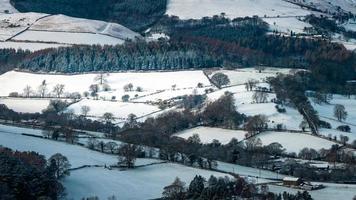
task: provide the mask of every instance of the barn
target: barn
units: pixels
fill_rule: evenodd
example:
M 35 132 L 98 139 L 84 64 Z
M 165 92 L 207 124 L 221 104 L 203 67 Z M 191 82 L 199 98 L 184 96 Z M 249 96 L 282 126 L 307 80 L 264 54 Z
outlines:
M 286 186 L 298 186 L 302 184 L 303 182 L 301 178 L 290 177 L 286 177 L 284 178 L 283 179 L 283 185 Z

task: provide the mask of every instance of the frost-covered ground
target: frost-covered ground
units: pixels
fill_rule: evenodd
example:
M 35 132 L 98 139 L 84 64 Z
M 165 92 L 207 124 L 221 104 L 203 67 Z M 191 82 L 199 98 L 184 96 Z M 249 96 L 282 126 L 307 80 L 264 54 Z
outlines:
M 289 17 L 287 18 L 264 18 L 262 19 L 270 25 L 270 30 L 273 31 L 277 30 L 276 31 L 285 33 L 289 33 L 292 31 L 295 33 L 305 33 L 304 28 L 308 27 L 312 27 L 311 25 L 307 23 L 302 21 L 302 19 L 298 19 L 297 17 Z
M 16 98 L 0 98 L 0 104 L 4 104 L 9 108 L 17 112 L 28 113 L 36 113 L 36 112 L 40 113 L 43 111 L 42 110 L 46 109 L 49 104 L 50 100 L 48 99 L 34 99 Z
M 0 0 L 0 15 L 3 14 L 5 14 L 5 11 L 8 11 L 10 13 L 14 13 L 19 12 L 10 4 L 10 0 Z
M 13 47 L 32 50 L 42 49 L 46 47 L 58 47 L 58 44 L 88 44 L 113 45 L 122 44 L 127 39 L 133 40 L 137 37 L 141 37 L 138 33 L 134 32 L 127 28 L 119 24 L 101 21 L 78 18 L 61 15 L 50 15 L 38 13 L 13 13 L 11 14 L 4 14 L 0 15 L 0 41 L 5 41 L 10 39 L 19 43 L 15 44 L 11 43 L 0 44 L 0 46 Z M 46 45 L 41 45 L 37 42 L 42 42 L 49 43 Z M 29 47 L 30 43 L 35 47 Z
M 245 131 L 235 130 L 230 130 L 218 128 L 204 127 L 195 127 L 197 128 L 188 129 L 184 131 L 178 133 L 173 136 L 175 136 L 180 137 L 186 139 L 190 137 L 195 134 L 199 135 L 200 139 L 202 143 L 211 143 L 214 139 L 219 140 L 220 143 L 225 144 L 229 143 L 233 138 L 237 139 L 239 141 L 243 140 L 245 137 L 246 132 Z
M 265 82 L 266 78 L 269 77 L 273 77 L 279 74 L 280 73 L 285 74 L 289 74 L 291 69 L 289 68 L 273 68 L 267 67 L 260 73 L 259 71 L 254 68 L 244 68 L 233 70 L 219 70 L 213 71 L 213 73 L 208 77 L 212 77 L 214 74 L 218 73 L 222 73 L 228 76 L 230 80 L 230 85 L 237 85 L 246 83 L 248 80 L 252 79 L 261 82 Z
M 264 132 L 256 136 L 256 137 L 261 139 L 263 145 L 268 145 L 274 142 L 277 142 L 281 144 L 286 150 L 286 152 L 292 152 L 299 153 L 302 149 L 306 147 L 308 148 L 312 148 L 316 150 L 319 150 L 323 148 L 326 149 L 330 149 L 331 146 L 336 143 L 331 141 L 307 134 L 296 133 L 284 132 Z
M 226 176 L 226 174 L 187 167 L 176 164 L 167 163 L 123 171 L 115 170 L 110 170 L 102 168 L 89 168 L 73 171 L 70 176 L 62 180 L 66 190 L 68 199 L 81 199 L 82 197 L 95 196 L 105 199 L 110 196 L 114 195 L 119 199 L 148 199 L 160 197 L 164 186 L 168 185 L 173 181 L 175 177 L 179 177 L 184 181 L 188 183 L 193 179 L 195 175 L 201 175 L 208 179 L 212 175 L 220 177 Z M 22 151 L 35 151 L 46 156 L 48 158 L 52 155 L 59 152 L 68 158 L 73 168 L 85 165 L 110 165 L 118 163 L 117 156 L 99 153 L 80 146 L 67 144 L 66 143 L 20 135 L 23 133 L 32 133 L 39 134 L 39 130 L 13 127 L 0 125 L 0 145 Z M 137 165 L 159 162 L 159 160 L 151 159 L 137 159 Z
M 63 182 L 67 189 L 66 191 L 69 197 L 76 199 L 81 199 L 82 197 L 97 196 L 102 199 L 105 199 L 110 196 L 115 195 L 119 199 L 135 200 L 138 199 L 154 199 L 162 196 L 162 192 L 164 187 L 172 183 L 177 176 L 188 185 L 195 175 L 201 175 L 207 179 L 212 175 L 219 177 L 223 177 L 227 175 L 225 174 L 178 165 L 176 164 L 168 163 L 164 164 L 154 165 L 127 171 L 109 170 L 101 168 L 91 168 L 74 171 Z
M 341 11 L 339 10 L 344 10 L 344 12 L 347 12 L 356 13 L 356 1 L 354 0 L 292 0 L 294 1 L 303 3 L 303 4 L 311 6 L 319 9 L 329 13 L 337 13 Z
M 123 120 L 127 119 L 128 115 L 130 114 L 134 114 L 138 117 L 144 116 L 154 112 L 160 111 L 160 109 L 156 106 L 151 105 L 142 103 L 134 103 L 116 102 L 110 101 L 94 100 L 84 99 L 79 102 L 74 104 L 73 104 L 66 109 L 69 110 L 73 110 L 75 114 L 80 115 L 82 114 L 81 110 L 82 106 L 86 106 L 90 107 L 90 112 L 89 110 L 88 116 L 99 118 L 103 116 L 103 114 L 108 112 L 113 114 L 115 118 L 119 121 L 123 121 Z
M 20 42 L 9 41 L 5 42 L 0 42 L 0 48 L 6 48 L 19 49 L 32 51 L 36 51 L 49 48 L 56 48 L 64 46 L 68 46 L 69 45 L 60 44 L 48 43 L 30 42 Z
M 46 14 L 28 12 L 30 13 L 20 13 L 6 14 L 0 15 L 0 41 L 4 41 L 9 39 L 18 34 L 26 30 L 27 29 L 38 20 L 48 15 Z
M 96 44 L 103 45 L 114 45 L 123 44 L 124 40 L 101 34 L 87 33 L 62 32 L 39 31 L 33 31 L 29 30 L 13 38 L 14 41 L 20 41 L 43 42 L 49 42 L 61 44 L 81 44 L 92 45 Z
M 176 88 L 196 88 L 198 83 L 202 83 L 204 85 L 210 85 L 209 81 L 205 76 L 202 71 L 179 71 L 177 72 L 138 72 L 116 73 L 110 73 L 107 77 L 107 84 L 111 87 L 110 96 L 116 96 L 119 100 L 125 93 L 123 88 L 127 83 L 132 83 L 135 90 L 138 86 L 143 88 L 143 93 L 153 93 L 162 90 L 172 89 L 172 85 L 176 85 Z M 26 85 L 30 85 L 35 92 L 44 79 L 45 79 L 50 92 L 56 84 L 65 84 L 65 92 L 77 92 L 82 93 L 89 90 L 89 86 L 98 82 L 93 79 L 99 74 L 92 73 L 88 74 L 72 75 L 44 74 L 39 74 L 11 71 L 4 74 L 0 75 L 0 81 L 2 86 L 0 89 L 0 96 L 7 96 L 11 92 L 17 92 L 22 93 Z M 131 92 L 130 95 L 132 98 L 136 94 L 142 96 L 142 92 Z M 101 92 L 99 96 L 105 96 L 105 92 Z M 192 91 L 187 91 L 189 95 Z
M 311 14 L 311 11 L 306 10 L 298 6 L 282 0 L 206 0 L 170 0 L 168 5 L 166 14 L 178 16 L 183 19 L 199 19 L 203 17 L 223 14 L 224 12 L 226 17 L 232 18 L 250 16 L 259 16 L 269 24 L 271 31 L 276 30 L 286 33 L 294 32 L 299 33 L 303 32 L 304 27 L 310 27 L 309 23 L 302 22 L 297 18 Z
M 332 137 L 336 136 L 339 141 L 340 134 L 341 135 L 350 137 L 349 138 L 349 142 L 352 143 L 355 139 L 356 141 L 356 100 L 354 96 L 350 98 L 339 95 L 333 95 L 333 99 L 330 102 L 330 104 L 324 104 L 326 103 L 320 104 L 312 103 L 313 107 L 315 108 L 318 113 L 320 118 L 325 121 L 330 123 L 332 127 L 332 129 L 322 129 L 321 128 L 320 133 L 326 136 L 327 136 L 331 135 Z M 341 122 L 337 120 L 334 116 L 334 107 L 337 103 L 338 104 L 344 105 L 345 109 L 348 113 L 346 120 Z M 341 125 L 347 125 L 351 128 L 351 132 L 349 133 L 336 130 L 336 128 Z M 310 98 L 310 101 L 313 102 L 312 98 Z
M 308 191 L 314 200 L 340 199 L 345 200 L 351 200 L 356 194 L 356 185 L 337 184 L 327 183 L 315 183 L 318 184 L 322 184 L 326 186 L 326 188 L 320 190 Z M 282 193 L 285 191 L 294 194 L 298 192 L 298 191 L 299 190 L 290 188 L 273 185 L 268 185 L 269 187 L 269 191 L 276 193 Z
M 286 129 L 295 130 L 300 130 L 299 125 L 303 120 L 303 118 L 296 109 L 289 107 L 285 107 L 287 113 L 279 113 L 276 108 L 275 109 L 276 104 L 271 102 L 272 99 L 275 98 L 275 94 L 269 93 L 267 100 L 268 100 L 268 103 L 253 103 L 253 99 L 252 97 L 254 93 L 250 91 L 246 91 L 246 90 L 244 85 L 236 86 L 227 88 L 208 94 L 208 100 L 215 100 L 217 99 L 226 92 L 232 92 L 235 100 L 235 104 L 237 111 L 244 114 L 248 116 L 252 116 L 262 114 L 268 116 L 268 124 L 270 128 L 275 128 L 279 124 L 283 124 Z M 267 89 L 269 87 L 266 83 Z
M 280 17 L 289 16 L 304 16 L 310 14 L 310 11 L 305 10 L 300 7 L 282 0 L 218 0 L 220 1 L 212 0 L 170 0 L 168 5 L 166 14 L 170 15 L 174 15 L 184 19 L 195 18 L 201 18 L 207 16 L 219 15 L 224 12 L 228 17 L 234 18 L 239 17 L 252 16 L 256 15 L 260 17 L 268 16 L 273 17 L 282 16 Z

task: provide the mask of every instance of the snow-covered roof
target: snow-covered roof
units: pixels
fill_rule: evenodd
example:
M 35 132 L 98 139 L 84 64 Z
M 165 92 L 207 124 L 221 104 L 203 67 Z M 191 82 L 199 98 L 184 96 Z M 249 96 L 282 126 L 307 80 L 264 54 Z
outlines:
M 283 181 L 299 181 L 300 179 L 301 178 L 291 177 L 285 177 L 284 176 Z

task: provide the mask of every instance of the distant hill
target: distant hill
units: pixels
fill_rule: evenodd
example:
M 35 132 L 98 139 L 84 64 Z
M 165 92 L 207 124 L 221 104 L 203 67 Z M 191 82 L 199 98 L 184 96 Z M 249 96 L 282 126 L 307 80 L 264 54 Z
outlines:
M 118 23 L 136 31 L 141 31 L 147 28 L 166 12 L 167 0 L 58 0 L 54 1 L 36 0 L 10 0 L 11 4 L 20 12 L 36 12 L 52 14 L 62 14 L 70 16 L 91 19 L 101 20 Z

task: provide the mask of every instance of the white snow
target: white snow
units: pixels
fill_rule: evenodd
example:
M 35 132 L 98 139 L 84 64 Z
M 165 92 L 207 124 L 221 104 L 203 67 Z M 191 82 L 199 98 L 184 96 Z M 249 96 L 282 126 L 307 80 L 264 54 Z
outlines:
M 11 14 L 6 14 L 0 15 L 0 41 L 10 40 L 19 42 L 16 47 L 17 48 L 27 49 L 30 45 L 18 46 L 27 42 L 31 43 L 42 42 L 50 43 L 51 47 L 58 47 L 58 44 L 84 44 L 91 45 L 95 44 L 104 45 L 115 45 L 122 44 L 127 39 L 133 40 L 138 37 L 142 37 L 138 33 L 134 32 L 127 28 L 119 24 L 101 21 L 70 17 L 63 15 L 50 15 L 38 13 L 15 13 Z M 42 49 L 43 45 L 41 48 L 36 45 L 35 49 Z M 0 46 L 10 45 L 8 44 L 0 44 Z
M 219 140 L 220 143 L 225 144 L 229 143 L 233 137 L 239 141 L 243 140 L 245 137 L 246 132 L 245 131 L 237 130 L 231 130 L 218 128 L 204 127 L 197 127 L 195 128 L 189 129 L 178 133 L 173 136 L 175 136 L 180 137 L 186 139 L 190 137 L 195 134 L 198 134 L 202 143 L 211 143 L 214 139 Z
M 30 30 L 43 31 L 61 32 L 82 33 L 93 33 L 106 35 L 125 40 L 126 39 L 133 39 L 140 36 L 139 34 L 134 32 L 127 28 L 119 24 L 95 20 L 91 20 L 80 18 L 71 17 L 63 15 L 53 15 L 48 17 L 47 17 L 40 20 L 30 27 Z
M 9 39 L 14 36 L 27 29 L 34 23 L 41 18 L 47 16 L 46 14 L 37 13 L 33 13 L 29 12 L 31 13 L 20 13 L 6 14 L 0 15 L 0 41 L 4 41 Z
M 302 21 L 299 19 L 295 17 L 291 17 L 287 18 L 264 18 L 262 19 L 270 25 L 270 30 L 273 31 L 275 30 L 279 32 L 285 33 L 289 33 L 292 31 L 295 33 L 304 33 L 304 28 L 307 27 L 311 27 L 311 25 L 307 23 Z
M 82 197 L 97 196 L 101 199 L 105 199 L 114 194 L 118 199 L 136 200 L 134 199 L 154 199 L 162 196 L 163 188 L 173 182 L 176 176 L 178 177 L 188 185 L 195 175 L 201 175 L 207 179 L 212 175 L 219 177 L 223 177 L 227 175 L 225 174 L 177 165 L 177 164 L 168 163 L 166 164 L 162 164 L 149 166 L 132 170 L 121 171 L 115 170 L 109 170 L 101 168 L 90 168 L 74 171 L 63 182 L 67 189 L 68 197 L 76 199 L 81 199 Z
M 127 119 L 128 114 L 134 114 L 138 117 L 139 117 L 155 112 L 160 111 L 160 109 L 156 106 L 151 105 L 142 103 L 134 103 L 116 102 L 110 101 L 94 100 L 84 99 L 79 102 L 74 104 L 73 104 L 66 109 L 69 110 L 73 110 L 75 114 L 79 115 L 83 114 L 81 112 L 81 107 L 84 106 L 89 106 L 90 108 L 90 112 L 89 110 L 88 116 L 94 117 L 98 117 L 98 118 L 102 117 L 104 113 L 108 112 L 113 114 L 116 119 L 117 117 L 120 121 Z
M 212 175 L 223 178 L 226 174 L 199 169 L 187 167 L 176 164 L 166 163 L 139 168 L 132 170 L 120 171 L 115 169 L 111 170 L 100 168 L 88 168 L 72 171 L 70 176 L 66 178 L 62 181 L 66 189 L 68 199 L 81 199 L 82 197 L 97 196 L 103 200 L 110 196 L 114 195 L 120 199 L 137 199 L 156 198 L 161 197 L 163 188 L 173 182 L 175 177 L 179 177 L 182 180 L 188 183 L 193 179 L 195 175 L 201 175 L 207 179 Z M 80 146 L 67 144 L 66 143 L 32 137 L 21 135 L 21 133 L 33 133 L 32 129 L 19 128 L 6 126 L 0 126 L 0 145 L 20 151 L 35 151 L 46 156 L 47 159 L 52 155 L 59 152 L 68 158 L 73 168 L 85 165 L 111 165 L 117 163 L 117 156 L 110 155 L 88 150 L 88 149 Z M 137 165 L 147 164 L 151 163 L 160 162 L 159 160 L 151 159 L 137 159 Z
M 327 187 L 326 188 L 319 190 L 308 191 L 308 192 L 312 197 L 315 200 L 339 199 L 348 200 L 346 199 L 351 200 L 355 195 L 356 185 L 337 184 L 327 183 L 312 183 L 315 184 L 322 184 Z M 269 187 L 269 191 L 271 192 L 278 193 L 282 193 L 285 191 L 294 194 L 301 190 L 294 189 L 286 187 L 279 186 L 273 185 L 268 185 Z
M 256 15 L 262 17 L 267 16 L 272 17 L 282 16 L 280 17 L 289 16 L 304 16 L 310 14 L 310 12 L 301 8 L 300 7 L 282 0 L 218 0 L 170 0 L 168 5 L 166 14 L 170 15 L 174 15 L 184 19 L 195 18 L 201 18 L 207 16 L 220 15 L 221 13 L 225 13 L 227 17 L 234 18 L 239 17 L 252 16 Z
M 92 33 L 83 33 L 61 32 L 39 31 L 33 31 L 29 30 L 13 38 L 16 41 L 20 41 L 43 42 L 50 42 L 62 44 L 83 44 L 90 45 L 94 44 L 105 45 L 114 45 L 123 44 L 124 40 L 105 35 Z
M 153 93 L 162 90 L 171 90 L 172 85 L 176 85 L 176 88 L 196 88 L 198 83 L 203 83 L 203 85 L 210 85 L 209 81 L 201 71 L 179 71 L 177 72 L 138 72 L 116 73 L 110 73 L 107 79 L 107 83 L 111 88 L 112 91 L 108 92 L 100 92 L 99 97 L 104 96 L 108 97 L 108 93 L 110 96 L 116 96 L 116 99 L 121 99 L 122 95 L 127 94 L 123 89 L 125 84 L 132 83 L 135 88 L 139 86 L 142 87 L 145 93 Z M 82 93 L 89 90 L 89 86 L 96 83 L 93 79 L 98 75 L 94 73 L 75 75 L 44 74 L 39 74 L 11 71 L 4 74 L 0 75 L 0 80 L 2 87 L 0 87 L 0 96 L 6 96 L 11 92 L 17 92 L 22 93 L 26 85 L 30 85 L 35 92 L 44 79 L 48 85 L 48 89 L 51 91 L 56 84 L 65 84 L 65 92 L 77 92 Z M 142 94 L 139 92 L 130 92 L 130 98 L 134 97 L 133 93 L 140 95 Z
M 48 43 L 30 42 L 21 42 L 8 41 L 4 42 L 0 42 L 0 48 L 6 48 L 19 49 L 32 51 L 36 51 L 49 48 L 57 48 L 63 46 L 67 46 L 69 45 L 60 44 Z
M 281 144 L 286 150 L 286 152 L 292 152 L 299 153 L 302 149 L 306 147 L 308 148 L 312 148 L 316 150 L 319 150 L 323 148 L 326 149 L 330 149 L 331 146 L 336 143 L 333 142 L 328 140 L 324 139 L 308 134 L 297 133 L 283 132 L 264 132 L 256 136 L 256 137 L 261 139 L 263 145 L 268 145 L 272 143 L 277 142 Z
M 4 104 L 9 108 L 17 112 L 28 113 L 36 113 L 36 112 L 40 113 L 45 109 L 48 107 L 50 100 L 48 99 L 34 99 L 16 98 L 0 98 L 0 104 Z
M 9 13 L 14 13 L 19 12 L 10 4 L 10 0 L 0 0 L 0 15 L 5 13 L 6 9 L 8 12 Z

